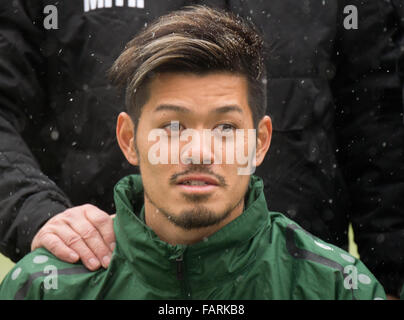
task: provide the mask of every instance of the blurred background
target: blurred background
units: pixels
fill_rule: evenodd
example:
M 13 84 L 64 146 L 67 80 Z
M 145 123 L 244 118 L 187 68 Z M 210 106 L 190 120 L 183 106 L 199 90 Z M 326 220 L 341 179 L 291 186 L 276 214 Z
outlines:
M 5 276 L 11 269 L 14 265 L 14 263 L 10 260 L 4 256 L 0 254 L 0 281 L 2 281 Z

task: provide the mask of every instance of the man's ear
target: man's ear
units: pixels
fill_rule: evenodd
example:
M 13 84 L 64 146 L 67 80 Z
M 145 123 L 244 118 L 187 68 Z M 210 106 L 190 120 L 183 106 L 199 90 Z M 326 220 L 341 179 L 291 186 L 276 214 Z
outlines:
M 258 125 L 257 132 L 256 156 L 256 165 L 257 167 L 262 163 L 269 148 L 271 142 L 272 134 L 272 122 L 270 116 L 266 116 L 261 119 L 261 120 Z
M 139 165 L 139 159 L 135 147 L 135 138 L 134 125 L 132 120 L 130 116 L 125 112 L 121 112 L 118 117 L 117 122 L 116 130 L 116 134 L 119 146 L 129 163 L 135 166 Z

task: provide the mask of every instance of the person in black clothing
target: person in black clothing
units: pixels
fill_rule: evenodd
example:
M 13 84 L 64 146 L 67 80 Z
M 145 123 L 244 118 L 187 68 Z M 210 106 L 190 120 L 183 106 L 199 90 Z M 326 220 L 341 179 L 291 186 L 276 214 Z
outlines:
M 124 107 L 123 95 L 108 83 L 106 72 L 133 34 L 156 17 L 188 4 L 205 4 L 227 9 L 246 17 L 260 29 L 268 45 L 268 112 L 273 120 L 272 152 L 256 173 L 264 179 L 269 210 L 284 212 L 316 236 L 346 249 L 348 224 L 352 223 L 361 259 L 384 286 L 387 293 L 397 296 L 404 281 L 403 250 L 404 194 L 404 135 L 403 112 L 404 8 L 400 0 L 382 1 L 299 1 L 289 0 L 157 1 L 73 0 L 68 2 L 15 0 L 0 5 L 0 153 L 0 251 L 15 261 L 37 246 L 45 246 L 54 254 L 71 262 L 81 258 L 87 267 L 93 270 L 108 263 L 114 241 L 110 214 L 114 213 L 112 189 L 119 178 L 134 172 L 126 164 L 112 138 L 117 115 Z M 47 30 L 43 25 L 45 5 L 55 5 L 58 10 L 58 30 Z M 344 7 L 356 6 L 358 13 L 358 29 L 346 29 Z

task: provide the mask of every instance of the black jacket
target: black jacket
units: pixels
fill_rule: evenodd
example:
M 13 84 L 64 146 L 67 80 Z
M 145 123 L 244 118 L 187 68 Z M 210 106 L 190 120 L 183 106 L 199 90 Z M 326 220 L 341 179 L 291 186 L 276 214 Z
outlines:
M 347 224 L 352 220 L 361 258 L 389 292 L 396 294 L 404 279 L 404 263 L 403 258 L 404 232 L 404 141 L 402 88 L 403 62 L 403 9 L 401 1 L 363 1 L 306 0 L 247 1 L 237 0 L 190 1 L 182 0 L 160 1 L 144 0 L 144 8 L 131 8 L 127 0 L 121 8 L 112 0 L 112 8 L 91 8 L 95 0 L 43 1 L 17 0 L 0 5 L 0 250 L 15 261 L 28 252 L 33 236 L 50 217 L 73 205 L 91 203 L 114 214 L 112 188 L 120 178 L 135 171 L 122 156 L 115 139 L 115 123 L 117 114 L 124 109 L 123 96 L 108 83 L 105 74 L 126 44 L 145 24 L 158 16 L 187 4 L 196 3 L 215 4 L 229 9 L 253 21 L 262 32 L 268 44 L 268 112 L 272 117 L 274 128 L 272 144 L 266 162 L 256 171 L 264 180 L 270 210 L 284 212 L 314 234 L 341 247 L 347 247 Z M 57 5 L 58 13 L 58 30 L 47 30 L 43 27 L 44 7 L 49 4 Z M 343 27 L 345 5 L 356 5 L 359 16 L 358 29 L 348 30 Z

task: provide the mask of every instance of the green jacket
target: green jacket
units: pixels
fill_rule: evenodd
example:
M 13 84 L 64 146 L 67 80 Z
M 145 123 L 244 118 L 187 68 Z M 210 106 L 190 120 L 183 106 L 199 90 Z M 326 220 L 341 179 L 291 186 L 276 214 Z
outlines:
M 143 221 L 143 189 L 140 176 L 133 175 L 124 178 L 115 186 L 115 198 L 117 213 L 114 223 L 116 246 L 109 268 L 91 272 L 80 264 L 71 264 L 60 261 L 44 249 L 35 250 L 19 261 L 6 277 L 0 287 L 0 299 L 372 299 L 385 298 L 384 289 L 363 264 L 343 250 L 327 243 L 311 235 L 282 214 L 268 211 L 263 191 L 263 183 L 259 178 L 252 176 L 245 199 L 245 210 L 242 215 L 208 238 L 193 245 L 170 245 L 160 240 Z

